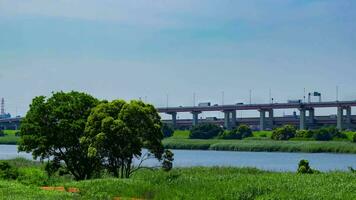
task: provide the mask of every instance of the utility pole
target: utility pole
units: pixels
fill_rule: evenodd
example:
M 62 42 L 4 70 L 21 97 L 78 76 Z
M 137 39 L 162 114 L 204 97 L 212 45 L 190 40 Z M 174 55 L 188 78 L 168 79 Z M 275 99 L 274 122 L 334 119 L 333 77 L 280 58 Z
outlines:
M 340 87 L 336 86 L 336 101 L 339 101 L 339 88 Z
M 249 104 L 252 104 L 252 90 L 250 88 L 249 93 Z
M 196 93 L 194 91 L 193 96 L 193 107 L 195 107 L 196 103 Z
M 269 101 L 270 105 L 272 102 L 272 98 L 271 89 L 269 89 Z
M 304 87 L 303 94 L 303 101 L 305 104 L 306 100 L 306 89 Z
M 170 95 L 166 94 L 166 106 L 168 109 L 169 105 L 169 96 Z
M 3 97 L 1 100 L 1 112 L 0 110 L 1 114 L 0 112 L 1 115 L 5 115 L 5 101 Z
M 225 97 L 224 91 L 222 91 L 222 105 L 224 105 L 224 95 Z

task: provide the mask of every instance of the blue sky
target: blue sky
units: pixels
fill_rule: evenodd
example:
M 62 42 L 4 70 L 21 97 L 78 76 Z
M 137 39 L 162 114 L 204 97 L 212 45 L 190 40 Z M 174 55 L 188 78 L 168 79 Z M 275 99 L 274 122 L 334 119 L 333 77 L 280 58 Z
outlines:
M 248 102 L 250 88 L 254 103 L 267 103 L 269 99 L 269 88 L 276 102 L 284 102 L 288 99 L 303 98 L 303 87 L 308 91 L 321 91 L 324 100 L 335 100 L 335 86 L 340 86 L 340 100 L 356 100 L 355 78 L 356 74 L 356 2 L 351 0 L 309 0 L 254 0 L 244 1 L 222 0 L 135 0 L 128 1 L 112 0 L 59 0 L 55 1 L 45 0 L 0 0 L 0 95 L 6 98 L 9 112 L 24 115 L 32 98 L 38 95 L 49 95 L 51 91 L 68 90 L 84 91 L 103 99 L 123 98 L 128 100 L 146 96 L 147 101 L 157 106 L 166 106 L 166 96 L 169 95 L 169 105 L 192 105 L 194 91 L 198 102 L 207 101 L 220 104 L 223 90 L 225 94 L 225 103 Z M 327 111 L 320 111 L 321 115 Z

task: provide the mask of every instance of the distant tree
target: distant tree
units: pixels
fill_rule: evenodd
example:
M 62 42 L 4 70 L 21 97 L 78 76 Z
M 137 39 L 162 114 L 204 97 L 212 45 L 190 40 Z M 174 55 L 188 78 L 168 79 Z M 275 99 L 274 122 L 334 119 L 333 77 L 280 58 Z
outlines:
M 21 151 L 31 152 L 34 158 L 46 159 L 50 159 L 56 162 L 64 162 L 67 170 L 78 180 L 88 179 L 92 177 L 100 163 L 98 159 L 94 157 L 88 157 L 88 147 L 84 146 L 80 143 L 80 138 L 84 135 L 84 131 L 87 119 L 91 111 L 99 102 L 99 101 L 90 95 L 73 91 L 68 93 L 61 92 L 53 93 L 52 97 L 48 98 L 41 96 L 34 98 L 26 115 L 21 124 L 20 140 L 18 149 Z M 58 166 L 53 163 L 48 169 L 50 173 L 53 173 L 53 167 Z
M 163 134 L 161 128 L 161 119 L 157 111 L 152 105 L 144 103 L 140 101 L 132 101 L 128 103 L 122 100 L 114 100 L 116 101 L 102 103 L 95 108 L 88 119 L 85 136 L 80 141 L 88 146 L 89 155 L 95 158 L 100 157 L 103 164 L 115 177 L 128 178 L 134 172 L 141 168 L 142 162 L 147 159 L 154 158 L 161 160 L 164 153 L 164 149 L 162 144 Z M 142 161 L 137 166 L 133 166 L 133 159 L 135 158 Z M 143 148 L 145 148 L 149 151 L 143 155 Z
M 237 127 L 237 132 L 239 132 L 242 136 L 242 138 L 252 137 L 252 131 L 251 129 L 248 125 L 242 124 L 241 125 Z
M 298 168 L 297 173 L 300 174 L 310 174 L 319 173 L 321 172 L 315 169 L 312 169 L 309 164 L 309 161 L 307 160 L 300 160 L 299 165 L 298 163 Z
M 307 160 L 301 160 L 298 165 L 298 170 L 297 172 L 301 174 L 312 174 L 313 172 L 314 171 L 310 168 L 309 163 L 309 161 Z
M 313 136 L 313 131 L 309 130 L 300 130 L 296 131 L 296 137 L 301 138 L 312 138 Z
M 163 156 L 162 169 L 165 171 L 169 171 L 173 168 L 174 154 L 169 150 L 165 150 L 165 152 Z
M 223 130 L 220 126 L 210 123 L 202 123 L 204 124 L 199 124 L 193 127 L 192 128 L 190 132 L 189 138 L 194 139 L 209 139 L 213 138 L 217 136 L 221 133 L 223 132 Z
M 353 142 L 356 143 L 356 133 L 354 133 L 352 139 Z
M 242 124 L 236 128 L 230 131 L 225 131 L 220 134 L 220 138 L 225 139 L 242 139 L 247 137 L 251 137 L 252 135 L 252 131 L 249 126 L 245 125 Z
M 294 126 L 290 125 L 285 125 L 283 126 L 278 128 L 274 130 L 273 130 L 271 138 L 275 140 L 289 140 L 291 138 L 295 137 L 296 132 L 296 128 Z
M 324 127 L 325 128 L 321 128 L 317 130 L 314 130 L 313 137 L 315 140 L 322 141 L 328 141 L 332 139 L 333 138 L 333 134 L 329 129 Z
M 168 124 L 164 123 L 163 123 L 162 127 L 162 131 L 164 135 L 165 138 L 173 136 L 174 132 L 174 130 L 172 126 Z

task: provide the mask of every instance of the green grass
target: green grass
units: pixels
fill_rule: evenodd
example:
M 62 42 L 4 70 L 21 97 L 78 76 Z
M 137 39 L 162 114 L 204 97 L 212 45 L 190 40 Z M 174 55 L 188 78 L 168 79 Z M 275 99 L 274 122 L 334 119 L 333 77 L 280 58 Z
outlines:
M 322 152 L 337 153 L 356 153 L 356 144 L 344 139 L 339 141 L 338 140 L 332 141 L 314 141 L 313 139 L 299 138 L 294 138 L 288 141 L 279 141 L 271 140 L 272 131 L 257 131 L 253 132 L 253 137 L 246 138 L 243 140 L 202 139 L 189 139 L 189 131 L 187 130 L 183 131 L 177 130 L 172 137 L 164 139 L 163 143 L 166 148 L 175 149 L 215 150 L 230 151 L 243 151 L 266 152 L 299 152 L 318 153 Z M 351 139 L 355 132 L 344 132 Z
M 189 137 L 189 135 L 190 131 L 188 130 L 176 130 L 171 138 L 178 139 L 188 139 Z
M 272 131 L 254 131 L 253 134 L 254 137 L 266 137 L 270 138 L 272 134 Z
M 239 199 L 243 200 L 256 199 L 279 199 L 322 200 L 347 199 L 356 199 L 356 174 L 348 172 L 332 172 L 309 175 L 299 175 L 295 173 L 268 172 L 250 168 L 187 168 L 175 169 L 168 173 L 158 170 L 142 170 L 137 173 L 130 179 L 116 179 L 110 178 L 76 182 L 70 181 L 64 183 L 58 183 L 57 186 L 74 187 L 79 188 L 80 194 L 71 194 L 62 192 L 42 191 L 36 186 L 29 184 L 22 184 L 17 181 L 10 181 L 0 180 L 0 196 L 4 199 L 59 199 L 63 200 L 68 199 L 112 199 L 116 197 L 150 199 L 195 199 Z
M 18 130 L 4 130 L 4 133 L 8 135 L 14 135 L 20 131 Z
M 11 135 L 7 135 L 0 137 L 0 144 L 10 144 L 14 145 L 17 144 L 18 140 L 19 142 L 19 137 L 18 137 L 13 134 Z
M 17 144 L 18 140 L 19 142 L 19 137 L 15 134 L 19 131 L 17 130 L 4 130 L 4 132 L 5 136 L 1 136 L 0 139 L 0 144 L 9 144 L 13 145 Z
M 163 141 L 164 147 L 172 149 L 190 149 L 213 150 L 240 151 L 269 152 L 299 152 L 318 153 L 322 152 L 339 153 L 356 153 L 356 144 L 348 141 L 330 141 L 326 142 L 320 141 L 286 141 L 264 140 L 265 139 L 257 140 L 252 140 L 248 139 L 242 140 L 226 140 L 212 139 L 208 140 L 196 139 L 180 139 L 168 138 Z

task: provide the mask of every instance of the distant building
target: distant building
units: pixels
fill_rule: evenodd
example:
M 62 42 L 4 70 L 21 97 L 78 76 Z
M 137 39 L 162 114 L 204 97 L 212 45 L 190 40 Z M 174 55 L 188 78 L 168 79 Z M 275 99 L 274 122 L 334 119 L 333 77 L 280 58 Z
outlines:
M 1 100 L 0 118 L 0 119 L 4 119 L 11 118 L 11 115 L 10 114 L 5 112 L 5 101 L 3 97 Z

